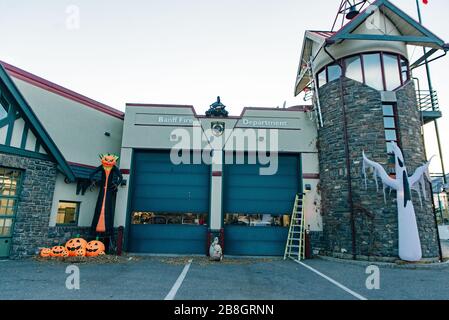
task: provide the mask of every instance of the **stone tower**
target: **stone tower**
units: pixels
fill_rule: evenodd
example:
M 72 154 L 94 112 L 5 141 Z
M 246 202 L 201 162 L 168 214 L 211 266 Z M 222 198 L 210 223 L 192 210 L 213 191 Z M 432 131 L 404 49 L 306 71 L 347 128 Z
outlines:
M 395 191 L 387 189 L 385 202 L 381 181 L 377 192 L 374 180 L 370 179 L 366 190 L 362 175 L 362 151 L 372 159 L 382 164 L 389 174 L 394 175 L 394 158 L 390 156 L 392 142 L 396 142 L 402 150 L 409 174 L 427 161 L 422 133 L 422 126 L 428 115 L 419 109 L 407 51 L 407 45 L 424 45 L 413 38 L 427 39 L 426 45 L 436 49 L 445 49 L 444 42 L 386 0 L 379 0 L 336 32 L 306 31 L 296 90 L 296 95 L 312 85 L 315 90 L 314 104 L 317 122 L 320 170 L 321 213 L 323 220 L 323 233 L 318 237 L 313 237 L 313 247 L 321 249 L 322 254 L 351 259 L 393 261 L 398 259 L 398 219 Z M 438 259 L 440 254 L 436 221 L 433 211 L 429 184 L 426 191 L 428 197 L 420 202 L 417 192 L 412 191 L 424 259 Z

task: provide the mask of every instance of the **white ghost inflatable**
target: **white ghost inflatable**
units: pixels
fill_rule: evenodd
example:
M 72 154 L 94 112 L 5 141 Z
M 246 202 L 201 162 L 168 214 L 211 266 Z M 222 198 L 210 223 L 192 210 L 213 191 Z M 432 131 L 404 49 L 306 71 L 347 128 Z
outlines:
M 220 261 L 223 259 L 222 250 L 221 246 L 219 245 L 219 241 L 218 237 L 216 237 L 210 247 L 209 251 L 210 259 L 214 261 Z
M 424 198 L 427 199 L 425 184 L 425 177 L 430 181 L 430 176 L 428 170 L 431 160 L 426 164 L 418 168 L 414 174 L 410 177 L 408 175 L 402 152 L 396 144 L 392 142 L 395 159 L 395 165 L 396 179 L 391 178 L 380 164 L 370 160 L 366 156 L 363 151 L 363 172 L 365 179 L 365 188 L 366 186 L 366 166 L 370 167 L 374 169 L 374 177 L 377 185 L 377 177 L 380 177 L 383 183 L 384 197 L 385 200 L 385 191 L 386 187 L 396 190 L 397 194 L 398 221 L 399 241 L 399 256 L 403 261 L 416 262 L 422 259 L 422 252 L 415 211 L 413 206 L 411 190 L 419 192 L 421 200 L 421 191 Z

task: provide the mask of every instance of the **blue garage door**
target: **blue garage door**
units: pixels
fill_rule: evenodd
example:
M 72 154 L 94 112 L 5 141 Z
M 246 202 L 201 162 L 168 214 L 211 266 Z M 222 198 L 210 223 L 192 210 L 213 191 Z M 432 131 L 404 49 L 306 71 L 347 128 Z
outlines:
M 130 252 L 147 253 L 192 254 L 204 254 L 206 250 L 206 240 L 209 211 L 209 195 L 210 167 L 203 164 L 196 165 L 192 164 L 186 164 L 176 165 L 171 162 L 169 152 L 147 152 L 139 151 L 134 154 L 134 164 L 132 184 L 131 224 L 129 232 L 128 248 Z
M 284 155 L 278 155 L 278 171 L 273 175 L 260 175 L 261 164 L 248 164 L 248 155 L 245 156 L 245 164 L 239 165 L 225 165 L 224 189 L 225 253 L 231 255 L 283 256 L 288 232 L 289 218 L 292 210 L 295 197 L 302 187 L 299 155 Z

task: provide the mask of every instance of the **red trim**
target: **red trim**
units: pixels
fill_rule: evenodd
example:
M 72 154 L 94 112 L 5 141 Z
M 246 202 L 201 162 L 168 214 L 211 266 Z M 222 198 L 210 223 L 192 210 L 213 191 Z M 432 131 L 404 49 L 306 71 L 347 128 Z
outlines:
M 214 171 L 216 172 L 212 172 L 212 176 L 215 177 L 222 177 L 222 174 L 224 174 L 220 171 Z
M 303 173 L 303 179 L 311 179 L 315 180 L 320 179 L 320 175 L 318 174 L 309 174 L 305 173 L 304 175 Z
M 120 172 L 123 174 L 129 175 L 130 173 L 130 169 L 120 169 Z
M 37 76 L 19 68 L 2 61 L 0 63 L 5 69 L 9 75 L 16 78 L 43 89 L 84 105 L 99 111 L 123 120 L 124 118 L 124 113 L 111 107 L 70 90 L 59 85 Z

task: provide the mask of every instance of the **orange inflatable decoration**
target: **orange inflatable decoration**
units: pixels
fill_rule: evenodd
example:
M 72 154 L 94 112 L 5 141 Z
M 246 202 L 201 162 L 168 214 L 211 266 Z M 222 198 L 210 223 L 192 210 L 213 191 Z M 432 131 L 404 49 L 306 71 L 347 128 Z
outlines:
M 52 251 L 50 248 L 42 248 L 40 251 L 40 256 L 45 258 L 50 257 L 51 257 Z
M 79 235 L 75 238 L 71 239 L 66 243 L 65 247 L 68 252 L 69 256 L 79 256 L 77 251 L 82 249 L 84 251 L 87 245 L 87 241 L 79 237 Z
M 68 252 L 64 246 L 55 246 L 51 248 L 51 252 L 50 256 L 53 257 L 69 257 Z
M 105 254 L 105 246 L 102 242 L 97 239 L 97 240 L 90 241 L 87 245 L 86 250 L 86 256 L 90 257 L 94 257 Z
M 99 233 L 112 233 L 113 229 L 113 217 L 112 213 L 113 201 L 113 195 L 123 180 L 122 175 L 116 165 L 117 161 L 119 157 L 112 154 L 100 154 L 101 165 L 90 175 L 89 180 L 92 181 L 95 175 L 102 171 L 101 185 L 98 199 L 92 224 L 92 231 Z

